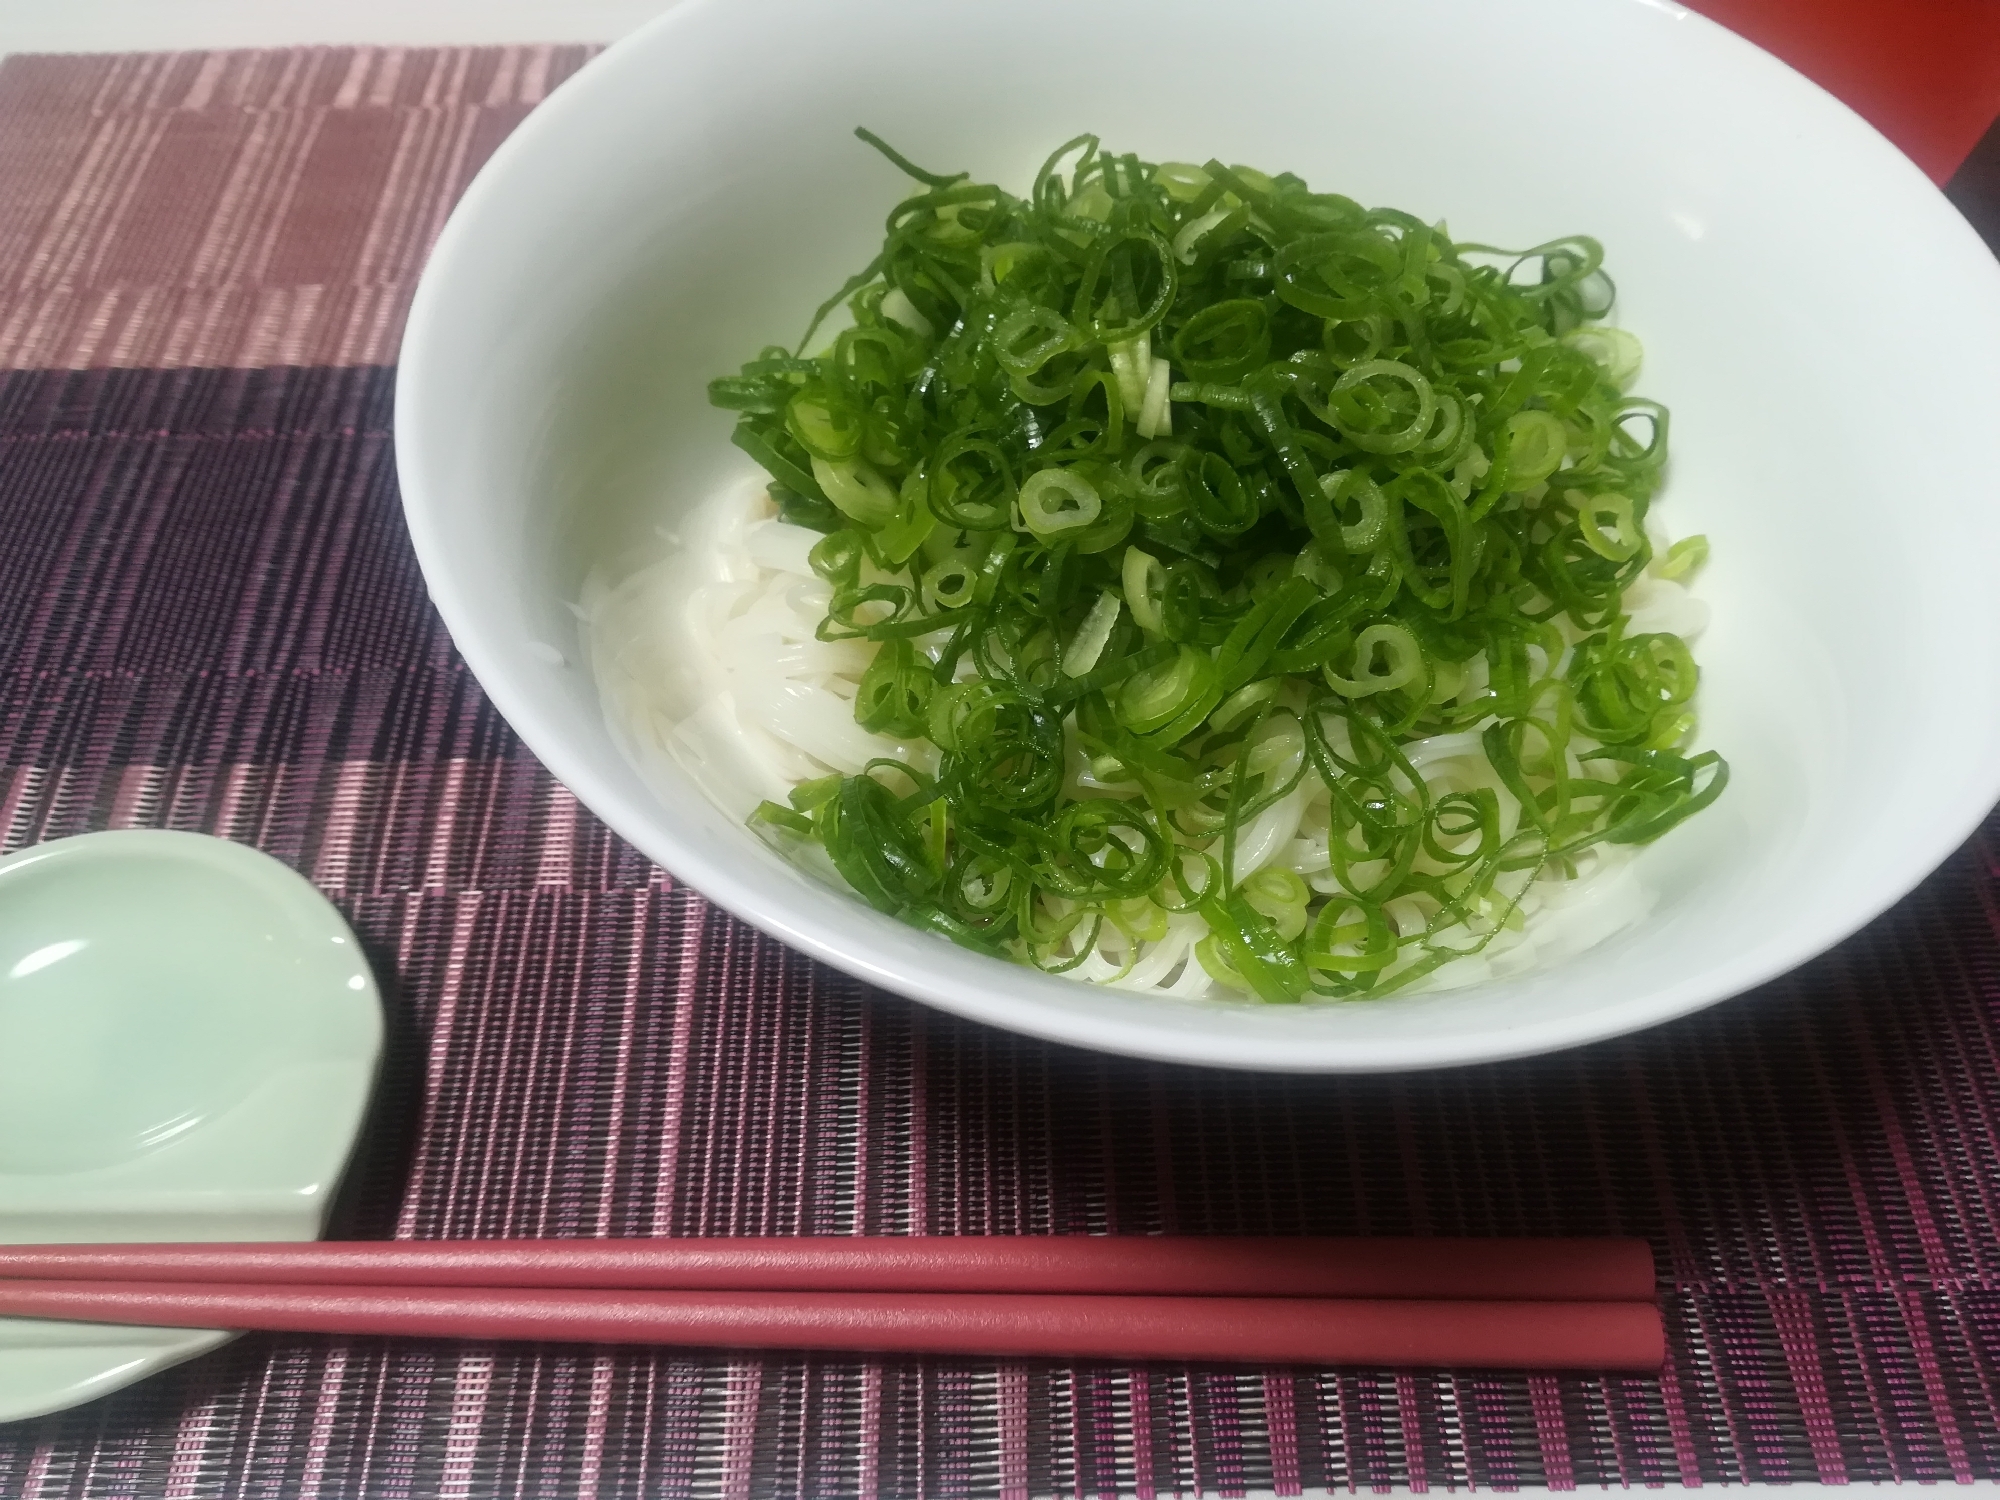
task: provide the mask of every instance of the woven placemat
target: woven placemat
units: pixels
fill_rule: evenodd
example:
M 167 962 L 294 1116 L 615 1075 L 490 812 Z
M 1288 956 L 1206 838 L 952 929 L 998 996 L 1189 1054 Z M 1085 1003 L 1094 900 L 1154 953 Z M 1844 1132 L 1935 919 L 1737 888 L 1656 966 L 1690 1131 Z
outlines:
M 1040 1044 L 943 1018 L 816 967 L 710 908 L 603 829 L 525 753 L 470 679 L 429 607 L 398 513 L 389 424 L 394 338 L 426 245 L 477 163 L 586 50 L 526 48 L 9 59 L 0 72 L 0 840 L 7 849 L 103 826 L 174 826 L 254 843 L 305 873 L 347 912 L 386 982 L 394 1032 L 382 1100 L 335 1225 L 346 1235 L 1225 1232 L 1648 1235 L 1661 1254 L 1672 1362 L 1660 1379 L 721 1355 L 257 1336 L 66 1415 L 0 1427 L 0 1496 L 1079 1496 L 1391 1485 L 1569 1485 L 2000 1477 L 2000 868 L 1983 837 L 1858 939 L 1760 993 L 1635 1038 L 1538 1061 L 1408 1078 L 1294 1079 L 1149 1066 Z

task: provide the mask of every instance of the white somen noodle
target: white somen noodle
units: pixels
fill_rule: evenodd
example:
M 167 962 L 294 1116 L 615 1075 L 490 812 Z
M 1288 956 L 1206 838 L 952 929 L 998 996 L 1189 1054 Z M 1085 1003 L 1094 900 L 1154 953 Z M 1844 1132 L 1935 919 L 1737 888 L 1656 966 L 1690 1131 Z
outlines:
M 692 517 L 667 558 L 613 585 L 593 577 L 580 603 L 591 664 L 614 736 L 641 772 L 657 782 L 663 765 L 676 764 L 725 811 L 741 820 L 762 800 L 784 801 L 791 787 L 826 774 L 857 774 L 870 759 L 891 758 L 934 771 L 939 753 L 926 741 L 900 741 L 864 730 L 854 721 L 853 702 L 876 647 L 865 640 L 822 642 L 815 634 L 829 602 L 829 587 L 814 575 L 807 558 L 819 534 L 778 520 L 761 480 L 720 494 Z M 1496 906 L 1515 905 L 1495 931 L 1458 924 L 1431 935 L 1433 946 L 1478 949 L 1425 975 L 1415 989 L 1447 989 L 1528 971 L 1580 952 L 1640 918 L 1651 903 L 1625 847 L 1598 844 L 1564 867 L 1508 872 L 1498 877 Z M 1071 977 L 1193 999 L 1225 993 L 1196 952 L 1209 933 L 1200 915 L 1180 914 L 1138 938 L 1105 921 Z M 1290 871 L 1319 896 L 1335 896 L 1328 789 L 1309 766 L 1293 791 L 1245 822 L 1235 838 L 1233 871 L 1239 882 L 1268 869 Z M 1433 795 L 1490 787 L 1500 803 L 1505 832 L 1514 831 L 1521 810 L 1484 756 L 1478 727 L 1405 744 L 1404 754 Z M 1708 608 L 1682 585 L 1649 572 L 1625 594 L 1631 633 L 1666 631 L 1691 639 L 1705 627 Z M 1096 782 L 1086 755 L 1073 748 L 1065 790 L 1070 796 L 1129 796 L 1135 789 Z M 1391 900 L 1386 911 L 1406 935 L 1423 931 L 1434 913 L 1420 897 Z M 1459 698 L 1468 701 L 1487 686 L 1484 659 L 1471 662 Z M 1411 944 L 1387 974 L 1418 961 L 1423 948 Z M 837 879 L 821 850 L 804 855 L 828 879 Z M 1531 647 L 1536 675 L 1562 668 Z M 1272 755 L 1303 754 L 1301 746 L 1274 746 Z M 1588 762 L 1571 762 L 1571 774 L 1589 775 Z M 1655 531 L 1656 555 L 1665 556 L 1665 538 Z

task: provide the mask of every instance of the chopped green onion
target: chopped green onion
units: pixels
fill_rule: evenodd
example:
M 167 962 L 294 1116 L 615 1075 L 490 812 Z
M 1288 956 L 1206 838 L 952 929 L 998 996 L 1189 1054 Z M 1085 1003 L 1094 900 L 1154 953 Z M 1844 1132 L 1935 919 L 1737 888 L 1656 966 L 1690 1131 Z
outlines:
M 1437 402 L 1431 383 L 1423 374 L 1399 360 L 1373 359 L 1352 366 L 1336 382 L 1327 403 L 1332 426 L 1356 447 L 1377 454 L 1400 453 L 1417 447 L 1430 430 Z
M 1106 345 L 1106 353 L 1124 406 L 1135 411 L 1143 405 L 1151 375 L 1153 362 L 1150 335 L 1143 338 Z
M 1568 434 L 1560 418 L 1545 410 L 1521 411 L 1507 420 L 1504 437 L 1508 455 L 1507 480 L 1511 489 L 1523 490 L 1548 478 L 1561 465 L 1567 450 Z
M 1171 378 L 1171 364 L 1166 358 L 1156 357 L 1151 362 L 1135 428 L 1139 437 L 1158 438 L 1170 435 L 1172 430 L 1172 417 L 1170 400 Z
M 879 527 L 890 521 L 898 511 L 898 496 L 872 467 L 859 461 L 830 461 L 816 454 L 811 461 L 813 476 L 829 500 L 849 519 L 871 527 Z
M 1643 359 L 1643 347 L 1637 338 L 1625 330 L 1604 325 L 1589 325 L 1573 329 L 1563 338 L 1565 342 L 1585 353 L 1603 369 L 1606 380 L 1620 391 L 1627 390 L 1637 375 Z
M 1706 535 L 1697 534 L 1682 539 L 1672 544 L 1656 568 L 1658 575 L 1664 579 L 1675 580 L 1692 574 L 1706 562 L 1709 552 L 1709 544 Z
M 1134 621 L 1149 634 L 1156 636 L 1164 632 L 1159 599 L 1166 580 L 1165 570 L 1157 559 L 1137 547 L 1127 547 L 1121 567 L 1121 577 L 1126 603 Z
M 1167 727 L 1213 686 L 1214 664 L 1197 648 L 1183 646 L 1171 661 L 1133 677 L 1121 689 L 1118 700 L 1118 717 L 1125 727 L 1140 735 Z
M 1062 661 L 1062 672 L 1071 677 L 1080 677 L 1090 672 L 1097 663 L 1117 621 L 1120 609 L 1119 595 L 1107 590 L 1099 598 L 1064 651 Z
M 1641 368 L 1638 339 L 1603 322 L 1615 296 L 1598 242 L 1576 235 L 1517 252 L 1450 240 L 1443 226 L 1221 161 L 1153 166 L 1080 135 L 1052 154 L 1026 197 L 916 165 L 862 131 L 914 187 L 890 215 L 883 251 L 818 312 L 806 338 L 844 301 L 853 323 L 812 358 L 773 346 L 709 387 L 714 404 L 737 415 L 733 441 L 766 470 L 782 517 L 824 533 L 807 558 L 830 595 L 819 637 L 866 648 L 853 699 L 859 726 L 902 743 L 903 758 L 803 783 L 750 821 L 789 847 L 817 843 L 861 898 L 917 927 L 1054 972 L 1132 973 L 1149 945 L 1171 942 L 1223 986 L 1270 1003 L 1386 995 L 1522 927 L 1529 878 L 1562 878 L 1585 849 L 1655 839 L 1723 794 L 1729 768 L 1713 751 L 1689 752 L 1699 671 L 1678 636 L 1631 631 L 1624 592 L 1645 575 L 1684 580 L 1707 559 L 1707 538 L 1690 536 L 1655 560 L 1646 528 L 1667 462 L 1667 411 L 1626 391 Z
M 1357 636 L 1354 649 L 1354 678 L 1343 677 L 1328 666 L 1323 675 L 1335 691 L 1349 698 L 1358 698 L 1409 686 L 1423 674 L 1424 653 L 1409 629 L 1399 624 L 1384 623 L 1368 627 Z M 1384 663 L 1378 672 L 1375 665 L 1379 658 Z
M 1024 525 L 1038 538 L 1043 540 L 1087 527 L 1097 519 L 1103 509 L 1101 499 L 1095 487 L 1078 472 L 1060 469 L 1045 469 L 1033 475 L 1020 489 L 1019 504 Z
M 1634 513 L 1633 503 L 1629 497 L 1619 494 L 1583 496 L 1573 493 L 1569 496 L 1577 511 L 1579 529 L 1586 544 L 1601 556 L 1613 562 L 1622 562 L 1634 556 L 1644 544 Z

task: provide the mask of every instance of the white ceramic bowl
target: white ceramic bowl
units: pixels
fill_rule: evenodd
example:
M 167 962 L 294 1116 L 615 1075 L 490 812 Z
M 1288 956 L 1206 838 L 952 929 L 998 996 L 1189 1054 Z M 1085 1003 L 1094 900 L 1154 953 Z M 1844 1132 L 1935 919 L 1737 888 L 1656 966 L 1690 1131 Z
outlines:
M 775 937 L 888 990 L 1016 1031 L 1139 1056 L 1251 1068 L 1355 1072 L 1464 1063 L 1567 1047 L 1681 1015 L 1782 973 L 1863 925 L 1936 866 L 2000 794 L 2000 527 L 1990 432 L 2000 401 L 2000 274 L 1985 248 L 1916 168 L 1842 105 L 1749 44 L 1662 0 L 1235 0 L 1012 0 L 1002 7 L 901 0 L 688 0 L 566 83 L 495 155 L 451 218 L 420 286 L 403 350 L 395 429 L 408 522 L 435 601 L 477 677 L 531 748 L 597 814 L 671 872 Z M 1155 160 L 1217 157 L 1301 173 L 1318 187 L 1448 220 L 1459 236 L 1522 245 L 1581 230 L 1605 241 L 1625 323 L 1649 350 L 1641 388 L 1673 409 L 1674 461 L 1661 513 L 1676 533 L 1709 533 L 1702 739 L 1731 759 L 1736 780 L 1719 805 L 1643 853 L 1641 873 L 1658 898 L 1648 919 L 1559 968 L 1463 991 L 1358 1005 L 1187 1004 L 1076 984 L 986 959 L 906 928 L 799 874 L 686 784 L 664 799 L 639 780 L 608 737 L 567 606 L 593 563 L 628 569 L 658 552 L 655 528 L 749 471 L 703 387 L 766 343 L 795 339 L 813 305 L 872 254 L 903 181 L 849 133 L 864 122 L 925 162 L 1023 188 L 1052 145 L 1084 129 Z

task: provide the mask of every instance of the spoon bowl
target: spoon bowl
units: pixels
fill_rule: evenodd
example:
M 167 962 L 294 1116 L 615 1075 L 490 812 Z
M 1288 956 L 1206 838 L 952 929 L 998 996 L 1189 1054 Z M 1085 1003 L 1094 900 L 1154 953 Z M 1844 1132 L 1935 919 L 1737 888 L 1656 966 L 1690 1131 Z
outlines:
M 315 1239 L 372 1086 L 382 1029 L 379 993 L 353 932 L 309 883 L 265 854 L 221 840 L 176 832 L 118 831 L 59 840 L 0 859 L 0 1242 Z M 94 1397 L 223 1341 L 220 1333 L 0 1321 L 0 1422 L 36 1415 Z

